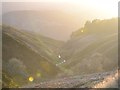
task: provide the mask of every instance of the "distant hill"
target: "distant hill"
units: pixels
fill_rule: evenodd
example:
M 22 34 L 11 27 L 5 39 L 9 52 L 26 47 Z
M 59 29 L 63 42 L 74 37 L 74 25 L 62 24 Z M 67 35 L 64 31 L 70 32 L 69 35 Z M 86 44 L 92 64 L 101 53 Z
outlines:
M 113 19 L 108 19 L 102 20 L 96 19 L 92 21 L 87 21 L 84 26 L 85 27 L 81 28 L 78 30 L 72 33 L 71 37 L 76 38 L 74 37 L 78 37 L 89 34 L 94 34 L 92 35 L 96 34 L 94 35 L 99 35 L 99 34 L 104 36 L 104 35 L 108 34 L 107 35 L 114 33 L 117 33 L 118 32 L 117 28 L 118 30 L 118 22 L 117 18 L 111 18 Z
M 52 78 L 56 76 L 57 74 L 61 72 L 60 68 L 55 66 L 55 64 L 57 61 L 57 55 L 54 53 L 56 53 L 58 48 L 63 44 L 63 42 L 54 40 L 43 36 L 27 32 L 20 30 L 14 28 L 9 26 L 3 25 L 2 28 L 2 49 L 3 67 L 3 87 L 8 87 L 9 84 L 9 87 L 15 87 L 15 85 L 20 85 L 29 83 L 28 78 L 31 76 L 38 80 L 38 79 L 41 80 L 45 78 Z M 39 78 L 35 75 L 40 74 L 41 76 Z
M 79 30 L 72 33 L 71 38 L 68 42 L 64 44 L 61 51 L 61 55 L 66 61 L 66 62 L 63 66 L 72 70 L 74 74 L 75 73 L 81 74 L 88 73 L 99 72 L 112 70 L 113 68 L 117 67 L 118 59 L 118 33 L 117 18 L 112 18 L 114 19 L 102 20 L 97 20 L 97 19 L 90 22 L 91 21 L 87 21 L 84 27 L 80 29 Z
M 70 35 L 72 31 L 78 29 L 79 25 L 80 24 L 76 21 L 75 16 L 73 16 L 69 14 L 62 11 L 53 10 L 43 11 L 37 11 L 27 10 L 29 11 L 25 10 L 27 11 L 16 11 L 10 12 L 3 14 L 2 19 L 2 23 L 10 25 L 14 27 L 20 28 L 21 29 L 30 31 L 38 33 L 40 33 L 45 36 L 51 37 L 51 38 L 60 40 L 64 40 L 64 41 L 69 39 L 70 37 Z

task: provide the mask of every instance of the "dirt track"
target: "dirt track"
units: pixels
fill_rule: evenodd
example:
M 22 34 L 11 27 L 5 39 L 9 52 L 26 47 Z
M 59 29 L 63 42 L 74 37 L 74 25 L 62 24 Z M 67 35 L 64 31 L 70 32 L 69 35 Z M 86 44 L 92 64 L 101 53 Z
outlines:
M 80 76 L 73 76 L 61 78 L 45 82 L 39 83 L 40 84 L 35 84 L 24 86 L 24 88 L 118 88 L 118 72 L 116 71 L 110 71 L 112 72 L 97 73 L 88 75 Z

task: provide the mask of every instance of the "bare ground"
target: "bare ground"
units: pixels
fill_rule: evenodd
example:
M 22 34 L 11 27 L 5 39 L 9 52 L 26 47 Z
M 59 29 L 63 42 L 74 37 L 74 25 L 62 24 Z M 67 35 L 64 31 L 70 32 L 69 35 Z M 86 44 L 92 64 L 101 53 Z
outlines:
M 106 72 L 102 73 L 98 73 L 87 75 L 82 75 L 82 76 L 80 75 L 76 76 L 72 76 L 60 78 L 53 80 L 42 82 L 38 84 L 35 84 L 27 85 L 21 88 L 118 88 L 118 72 L 117 70 L 115 71 Z

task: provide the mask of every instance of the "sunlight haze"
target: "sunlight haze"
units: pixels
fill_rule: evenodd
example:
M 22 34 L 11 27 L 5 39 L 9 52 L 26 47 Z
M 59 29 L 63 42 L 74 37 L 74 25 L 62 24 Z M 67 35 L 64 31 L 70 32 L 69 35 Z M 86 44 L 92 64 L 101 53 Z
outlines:
M 3 2 L 15 2 L 12 4 L 8 3 L 6 8 L 2 8 L 5 9 L 3 12 L 4 14 L 4 11 L 6 12 L 14 10 L 20 10 L 27 9 L 25 10 L 32 9 L 34 10 L 35 8 L 36 10 L 43 9 L 60 9 L 65 10 L 71 13 L 76 13 L 74 12 L 79 13 L 84 10 L 84 12 L 89 12 L 87 13 L 91 12 L 95 14 L 93 15 L 97 15 L 99 19 L 98 13 L 100 14 L 101 18 L 106 18 L 117 17 L 118 1 L 120 0 L 25 0 L 21 1 L 23 0 L 19 1 L 20 0 L 16 1 L 18 0 L 4 0 Z M 29 2 L 28 1 L 33 3 L 24 3 L 22 6 L 21 3 L 14 3 L 17 2 Z M 40 3 L 35 3 L 35 2 L 39 2 Z M 4 7 L 4 3 L 3 4 Z
M 56 36 L 59 38 L 56 38 L 61 40 L 61 36 L 62 34 L 63 38 L 62 40 L 66 38 L 67 39 L 69 39 L 70 35 L 73 31 L 75 31 L 84 26 L 85 22 L 89 20 L 90 21 L 94 20 L 95 19 L 105 19 L 116 18 L 118 15 L 118 0 L 33 0 L 29 0 L 29 3 L 28 0 L 24 0 L 24 2 L 20 1 L 8 0 L 4 0 L 4 2 L 2 4 L 2 14 L 5 14 L 9 12 L 18 11 L 37 11 L 40 13 L 38 14 L 43 13 L 45 17 L 45 13 L 48 13 L 47 16 L 49 13 L 50 11 L 51 15 L 53 12 L 53 15 L 49 16 L 44 20 L 47 20 L 48 22 L 47 18 L 52 19 L 51 24 L 48 24 L 47 26 L 43 26 L 53 30 L 48 30 L 51 31 L 53 31 L 54 34 L 57 33 L 55 34 L 59 33 L 60 35 L 60 36 Z M 53 37 L 55 36 L 51 33 L 53 32 L 49 33 L 47 30 L 47 36 Z M 33 29 L 36 33 L 37 28 L 34 26 L 33 26 L 32 25 L 31 30 Z M 43 35 L 45 35 L 46 31 L 41 29 Z M 26 30 L 29 28 L 22 28 L 23 25 L 17 28 L 26 29 Z M 47 21 L 43 21 L 42 24 L 47 25 L 45 24 L 43 23 Z M 36 25 L 38 28 L 37 24 L 34 23 L 34 25 Z M 29 17 L 26 18 L 27 21 L 27 18 L 31 18 Z M 17 21 L 11 20 L 15 22 Z M 37 19 L 40 21 L 42 20 Z M 33 21 L 32 19 L 31 23 Z M 54 28 L 56 28 L 57 26 L 57 29 Z M 57 30 L 58 32 L 56 33 Z M 51 28 L 52 26 L 53 28 Z M 64 36 L 63 34 L 64 32 Z M 9 2 L 10 1 L 12 2 Z M 29 20 L 30 22 L 30 19 Z M 61 30 L 58 30 L 59 29 Z
M 2 64 L 0 70 L 1 72 L 0 83 L 3 89 L 10 88 L 118 88 L 119 86 L 120 77 L 118 75 L 120 72 L 120 68 L 118 65 L 118 20 L 118 0 L 2 0 L 2 6 L 0 2 L 0 6 L 2 9 L 0 15 L 3 18 L 0 18 L 2 22 L 0 26 L 1 36 L 1 43 L 2 49 L 1 47 Z

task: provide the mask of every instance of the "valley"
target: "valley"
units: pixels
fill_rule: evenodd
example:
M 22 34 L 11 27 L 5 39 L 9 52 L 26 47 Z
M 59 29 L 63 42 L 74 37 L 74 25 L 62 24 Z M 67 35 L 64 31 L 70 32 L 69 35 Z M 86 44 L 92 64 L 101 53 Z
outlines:
M 46 88 L 44 87 L 53 88 L 63 88 L 61 87 L 68 88 L 83 88 L 100 87 L 97 85 L 107 79 L 107 77 L 111 77 L 111 76 L 115 78 L 115 85 L 113 85 L 113 87 L 117 87 L 116 83 L 118 79 L 116 75 L 117 74 L 118 64 L 118 41 L 117 20 L 118 19 L 114 18 L 113 19 L 103 20 L 97 20 L 97 19 L 90 22 L 87 21 L 83 28 L 81 28 L 71 34 L 71 38 L 67 41 L 63 41 L 44 36 L 39 32 L 40 33 L 35 33 L 27 30 L 23 30 L 15 27 L 10 26 L 6 24 L 2 25 L 2 55 L 3 53 L 2 60 L 2 65 L 3 63 L 2 72 L 3 77 L 2 79 L 3 83 L 2 84 L 3 88 L 25 87 L 28 88 Z

